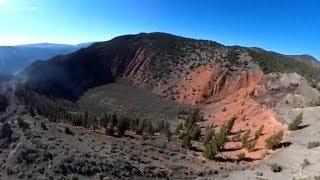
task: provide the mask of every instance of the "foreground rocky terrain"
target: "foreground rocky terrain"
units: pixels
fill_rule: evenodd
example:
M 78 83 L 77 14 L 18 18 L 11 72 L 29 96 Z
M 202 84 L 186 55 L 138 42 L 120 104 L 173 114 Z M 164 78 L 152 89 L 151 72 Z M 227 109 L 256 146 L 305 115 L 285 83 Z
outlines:
M 68 124 L 60 123 L 53 123 L 41 117 L 37 116 L 33 118 L 22 112 L 17 118 L 23 119 L 23 121 L 11 118 L 10 125 L 13 132 L 10 139 L 7 138 L 1 139 L 1 178 L 6 179 L 74 179 L 78 178 L 83 179 L 89 179 L 93 178 L 98 179 L 108 178 L 115 179 L 122 179 L 132 177 L 166 178 L 166 177 L 182 179 L 215 174 L 236 169 L 245 169 L 251 166 L 249 163 L 217 162 L 206 159 L 202 156 L 201 149 L 201 144 L 196 143 L 193 150 L 184 149 L 179 146 L 179 140 L 174 136 L 171 141 L 167 141 L 161 134 L 149 135 L 136 135 L 129 131 L 126 136 L 121 138 L 117 137 L 109 136 L 80 127 L 74 127 Z M 71 133 L 66 133 L 65 128 L 70 128 Z
M 312 63 L 299 56 L 287 56 L 255 48 L 229 47 L 210 41 L 190 39 L 162 33 L 137 34 L 118 37 L 106 42 L 98 43 L 69 55 L 56 57 L 47 61 L 37 61 L 12 79 L 2 83 L 1 116 L 1 159 L 2 163 L 1 176 L 5 179 L 66 179 L 95 179 L 154 178 L 192 179 L 197 178 L 227 178 L 231 179 L 264 178 L 275 179 L 300 177 L 296 169 L 301 161 L 305 163 L 303 170 L 310 178 L 317 175 L 315 159 L 303 161 L 319 154 L 315 149 L 308 149 L 309 138 L 317 138 L 317 113 L 320 97 L 318 86 L 319 80 L 317 67 L 313 68 Z M 276 162 L 280 164 L 272 171 L 269 165 Z M 294 156 L 305 153 L 302 160 Z
M 319 147 L 310 147 L 310 142 L 318 142 L 320 137 L 319 128 L 320 127 L 319 120 L 319 107 L 310 107 L 306 108 L 299 108 L 295 109 L 288 114 L 288 118 L 292 118 L 303 111 L 303 122 L 302 126 L 306 126 L 296 132 L 289 134 L 285 141 L 292 143 L 289 147 L 279 150 L 258 164 L 261 164 L 252 170 L 238 171 L 230 174 L 226 174 L 227 178 L 216 178 L 219 179 L 270 179 L 274 180 L 291 179 L 318 179 L 320 176 L 320 168 L 319 164 L 320 160 L 319 157 L 320 151 Z M 271 165 L 275 163 L 279 164 L 283 169 L 280 173 L 275 173 L 270 170 Z

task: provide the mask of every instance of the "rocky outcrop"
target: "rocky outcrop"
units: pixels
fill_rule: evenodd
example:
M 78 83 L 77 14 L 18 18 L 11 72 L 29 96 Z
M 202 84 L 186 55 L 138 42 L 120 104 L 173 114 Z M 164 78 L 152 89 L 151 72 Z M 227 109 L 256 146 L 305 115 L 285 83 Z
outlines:
M 305 78 L 296 73 L 272 73 L 267 75 L 266 75 L 263 81 L 261 89 L 264 93 L 260 96 L 256 98 L 258 102 L 267 106 L 271 108 L 275 111 L 278 116 L 278 120 L 282 122 L 289 123 L 294 119 L 290 119 L 286 116 L 293 110 L 291 109 L 310 107 L 319 105 L 320 96 L 319 91 L 314 88 L 310 86 Z
M 152 55 L 148 54 L 148 49 L 145 49 L 141 48 L 137 50 L 133 58 L 126 67 L 126 68 L 123 75 L 121 76 L 125 79 L 129 81 L 137 86 L 145 87 L 147 82 L 148 78 L 146 75 L 146 71 L 147 73 L 149 66 L 150 68 L 150 63 Z
M 318 91 L 310 86 L 306 80 L 306 79 L 296 73 L 289 73 L 283 74 L 271 73 L 266 76 L 264 82 L 264 86 L 263 88 L 267 91 L 271 93 L 277 94 L 278 96 L 282 95 L 281 99 L 277 98 L 276 105 L 285 104 L 288 106 L 296 108 L 300 107 L 305 107 L 314 106 L 319 104 L 319 100 L 320 95 Z

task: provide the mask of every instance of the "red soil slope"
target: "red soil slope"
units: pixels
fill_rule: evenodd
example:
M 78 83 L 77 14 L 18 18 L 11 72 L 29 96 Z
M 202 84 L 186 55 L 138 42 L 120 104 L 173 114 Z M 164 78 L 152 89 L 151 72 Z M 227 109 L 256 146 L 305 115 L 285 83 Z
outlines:
M 260 126 L 264 125 L 263 135 L 259 137 L 254 152 L 249 152 L 242 148 L 241 142 L 228 142 L 225 148 L 229 150 L 220 155 L 235 158 L 239 154 L 243 152 L 249 157 L 255 159 L 259 159 L 266 153 L 264 140 L 281 129 L 286 129 L 286 126 L 282 125 L 277 119 L 275 113 L 269 108 L 254 99 L 264 92 L 262 92 L 261 83 L 264 75 L 260 69 L 248 71 L 244 71 L 235 76 L 233 76 L 224 71 L 220 71 L 216 68 L 208 66 L 203 66 L 198 68 L 197 68 L 184 78 L 176 83 L 171 90 L 168 97 L 179 102 L 198 106 L 203 114 L 207 125 L 209 126 L 213 124 L 216 130 L 216 131 L 232 117 L 236 117 L 235 125 L 232 130 L 232 135 L 240 131 L 242 136 L 247 130 L 251 130 L 250 137 L 252 140 L 256 131 Z

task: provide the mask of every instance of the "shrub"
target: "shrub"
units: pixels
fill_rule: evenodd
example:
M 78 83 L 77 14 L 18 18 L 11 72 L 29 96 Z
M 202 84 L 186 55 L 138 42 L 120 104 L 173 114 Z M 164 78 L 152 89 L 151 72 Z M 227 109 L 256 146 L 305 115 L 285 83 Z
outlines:
M 231 141 L 234 142 L 240 142 L 241 140 L 241 131 L 236 132 L 231 138 Z
M 177 127 L 174 132 L 175 135 L 178 135 L 183 128 L 183 126 L 181 122 Z
M 178 135 L 178 139 L 182 140 L 186 135 L 185 133 L 181 133 Z
M 115 132 L 113 128 L 111 127 L 106 127 L 105 132 L 106 135 L 113 136 Z
M 42 121 L 41 124 L 40 124 L 42 129 L 44 130 L 48 130 L 48 129 L 45 123 Z
M 237 161 L 239 162 L 245 160 L 246 156 L 245 153 L 241 153 L 237 155 Z
M 207 131 L 203 141 L 203 145 L 205 146 L 209 144 L 212 139 L 214 134 L 212 129 L 210 127 Z
M 117 132 L 118 136 L 123 136 L 128 128 L 129 128 L 129 123 L 127 119 L 125 118 L 121 119 L 120 119 L 117 124 Z
M 191 140 L 192 140 L 190 136 L 191 135 L 188 135 L 184 136 L 184 137 L 182 141 L 181 146 L 183 148 L 191 148 L 192 145 Z
M 106 111 L 100 121 L 101 125 L 102 126 L 106 128 L 107 127 L 109 122 L 110 122 L 110 118 L 111 119 L 107 113 Z
M 250 140 L 252 141 L 248 141 L 244 144 L 244 148 L 245 148 L 250 152 L 254 150 L 256 145 L 256 140 Z
M 140 120 L 138 119 L 131 119 L 129 123 L 129 128 L 134 131 L 137 129 L 140 123 Z
M 202 116 L 201 118 L 200 113 L 198 109 L 194 110 L 191 114 L 190 112 L 187 117 L 185 122 L 185 126 L 187 129 L 191 129 L 196 123 L 197 122 L 202 120 Z
M 165 128 L 165 123 L 163 120 L 159 122 L 156 129 L 157 132 L 163 132 L 163 131 Z
M 111 126 L 114 127 L 118 124 L 118 118 L 116 114 L 112 114 L 111 121 Z
M 215 141 L 211 141 L 213 142 L 209 143 L 206 145 L 203 153 L 204 157 L 211 159 L 215 157 L 217 154 L 219 150 L 219 148 L 216 142 Z
M 0 130 L 0 139 L 2 139 L 6 138 L 11 139 L 13 132 L 9 123 L 7 122 L 5 122 L 2 126 Z
M 226 134 L 230 134 L 231 131 L 233 126 L 234 126 L 234 125 L 236 118 L 237 117 L 233 117 L 229 120 L 228 121 L 226 125 L 226 129 L 228 133 Z
M 198 126 L 195 126 L 191 131 L 190 135 L 192 140 L 196 140 L 195 141 L 199 140 L 200 134 L 201 136 L 201 131 Z
M 249 140 L 250 134 L 250 130 L 249 130 L 247 131 L 246 131 L 244 135 L 241 138 L 242 146 L 250 152 L 253 151 L 256 145 L 256 139 L 254 140 Z
M 171 139 L 172 133 L 170 129 L 169 128 L 165 130 L 165 135 L 166 139 L 170 141 Z
M 278 164 L 277 163 L 273 163 L 271 166 L 271 170 L 275 173 L 280 172 L 282 171 L 282 167 Z
M 95 132 L 98 127 L 98 120 L 96 116 L 92 119 L 92 130 Z
M 148 121 L 146 124 L 146 132 L 151 135 L 153 135 L 155 133 L 155 129 L 153 127 L 152 123 Z
M 266 144 L 265 145 L 267 149 L 271 149 L 273 150 L 277 148 L 281 142 L 284 136 L 284 133 L 282 129 L 281 131 L 280 131 L 266 139 L 265 142 Z
M 35 117 L 36 114 L 33 108 L 31 107 L 29 111 L 29 112 L 31 116 L 31 117 Z
M 264 125 L 261 125 L 255 133 L 255 137 L 254 135 L 255 139 L 257 139 L 262 135 L 264 127 Z
M 22 118 L 18 118 L 18 122 L 17 120 L 18 124 L 18 126 L 23 129 L 27 129 L 31 127 L 30 126 L 29 123 L 25 122 Z
M 298 129 L 300 124 L 302 123 L 302 121 L 303 113 L 300 113 L 295 119 L 292 123 L 290 123 L 288 128 L 290 131 L 294 131 Z
M 308 149 L 314 148 L 320 146 L 320 142 L 318 141 L 310 141 L 308 144 Z
M 65 127 L 65 134 L 71 135 L 75 135 L 74 134 L 68 127 Z
M 314 180 L 320 180 L 320 176 L 314 176 Z
M 250 132 L 252 131 L 248 130 L 247 130 L 241 138 L 241 141 L 243 145 L 247 143 L 249 140 Z
M 144 131 L 145 128 L 144 123 L 140 123 L 136 129 L 135 130 L 135 134 L 140 135 L 142 135 Z
M 304 159 L 303 163 L 301 165 L 302 169 L 303 169 L 309 165 L 310 165 L 310 161 L 309 163 L 308 159 Z

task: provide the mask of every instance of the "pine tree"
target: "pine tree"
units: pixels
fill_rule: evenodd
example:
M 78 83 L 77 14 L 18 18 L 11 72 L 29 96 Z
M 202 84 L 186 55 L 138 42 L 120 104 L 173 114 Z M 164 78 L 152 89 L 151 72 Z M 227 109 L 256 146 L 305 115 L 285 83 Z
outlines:
M 135 130 L 135 133 L 138 135 L 142 135 L 144 131 L 145 128 L 143 123 L 141 122 L 140 122 Z
M 262 135 L 264 127 L 264 125 L 261 125 L 257 131 L 255 133 L 255 139 L 257 139 Z
M 155 131 L 151 122 L 149 121 L 148 120 L 146 130 L 149 135 L 153 135 Z
M 211 142 L 206 145 L 203 153 L 204 157 L 211 159 L 215 157 L 218 153 L 219 152 L 219 148 L 216 142 L 217 141 L 212 140 L 212 142 Z
M 95 132 L 98 127 L 98 121 L 96 115 L 93 119 L 92 126 L 93 131 Z
M 130 128 L 130 129 L 134 131 L 139 127 L 140 121 L 139 119 L 131 119 L 129 124 Z
M 33 117 L 35 117 L 36 114 L 32 106 L 30 109 L 30 115 Z
M 290 131 L 294 131 L 299 129 L 299 125 L 302 123 L 303 113 L 300 113 L 295 119 L 292 123 L 290 123 L 288 128 Z
M 7 122 L 5 122 L 2 126 L 0 130 L 0 139 L 8 138 L 6 139 L 11 140 L 13 132 L 9 123 Z
M 254 140 L 253 140 L 245 142 L 244 147 L 246 149 L 250 152 L 254 150 L 256 145 L 256 141 L 257 143 L 256 139 Z
M 201 131 L 199 127 L 196 125 L 195 126 L 191 131 L 190 135 L 192 140 L 196 141 L 199 140 L 200 134 L 201 136 Z
M 116 114 L 112 114 L 111 122 L 111 126 L 114 127 L 116 126 L 118 122 L 118 118 Z
M 169 129 L 165 129 L 165 136 L 168 141 L 170 141 L 172 136 L 172 133 L 170 129 L 168 128 Z
M 113 136 L 115 132 L 113 128 L 111 127 L 106 127 L 105 132 L 106 135 Z
M 241 138 L 241 141 L 243 145 L 245 144 L 249 141 L 250 133 L 252 131 L 248 130 L 247 130 Z
M 163 131 L 165 128 L 165 123 L 162 119 L 158 124 L 157 128 L 157 132 L 163 132 Z
M 181 122 L 177 127 L 174 132 L 175 135 L 178 135 L 179 134 L 182 129 L 183 131 L 183 126 Z
M 87 109 L 86 108 L 83 119 L 84 124 L 83 122 L 84 127 L 89 127 L 89 123 L 90 125 L 89 120 L 90 122 L 89 118 L 89 114 Z
M 281 142 L 284 136 L 284 131 L 282 130 L 280 131 L 266 139 L 265 142 L 266 144 L 265 145 L 267 149 L 271 149 L 273 150 L 277 148 Z
M 119 137 L 120 135 L 120 137 L 124 135 L 129 126 L 129 123 L 127 119 L 125 118 L 123 118 L 119 120 L 117 126 L 117 133 Z
M 191 148 L 192 144 L 191 145 L 191 140 L 192 140 L 190 136 L 188 135 L 184 136 L 184 137 L 182 141 L 181 147 L 184 148 Z
M 102 118 L 101 119 L 101 126 L 106 128 L 107 127 L 109 122 L 109 118 L 107 112 L 104 112 L 104 114 Z
M 203 145 L 206 147 L 211 141 L 213 137 L 214 134 L 212 129 L 210 128 L 208 128 L 205 136 L 203 141 Z

